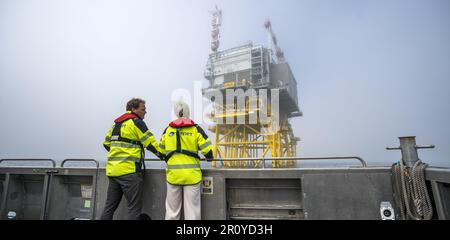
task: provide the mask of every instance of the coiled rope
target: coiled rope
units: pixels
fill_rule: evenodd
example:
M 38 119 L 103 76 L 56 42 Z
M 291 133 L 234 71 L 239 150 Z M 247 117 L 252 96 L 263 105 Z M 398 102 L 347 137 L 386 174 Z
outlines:
M 392 180 L 395 196 L 395 200 L 400 209 L 400 215 L 403 220 L 409 219 L 418 220 L 430 220 L 433 215 L 433 210 L 426 184 L 424 174 L 424 170 L 428 165 L 419 160 L 411 167 L 404 166 L 403 162 L 400 161 L 392 165 Z

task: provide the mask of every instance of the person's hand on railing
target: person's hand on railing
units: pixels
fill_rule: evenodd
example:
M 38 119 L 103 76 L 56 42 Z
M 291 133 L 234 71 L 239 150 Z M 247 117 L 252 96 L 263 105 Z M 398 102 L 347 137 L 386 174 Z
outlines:
M 213 159 L 213 152 L 210 150 L 206 155 L 205 153 L 205 158 L 207 162 L 211 162 Z

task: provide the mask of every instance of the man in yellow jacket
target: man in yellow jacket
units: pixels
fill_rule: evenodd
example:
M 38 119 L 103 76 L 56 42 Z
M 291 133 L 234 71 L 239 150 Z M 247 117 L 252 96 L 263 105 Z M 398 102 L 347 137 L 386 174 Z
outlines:
M 166 156 L 167 167 L 166 168 L 167 191 L 166 202 L 166 211 L 165 220 L 179 220 L 181 216 L 181 210 L 183 205 L 185 220 L 201 220 L 201 208 L 200 185 L 202 178 L 202 171 L 201 173 L 198 151 L 200 151 L 208 160 L 213 158 L 211 142 L 201 127 L 189 118 L 189 109 L 187 104 L 182 102 L 175 103 L 174 111 L 178 119 L 170 123 L 163 133 L 160 143 L 161 149 Z
M 127 112 L 115 120 L 106 137 L 104 142 L 104 146 L 108 152 L 106 168 L 106 174 L 109 179 L 109 183 L 106 202 L 101 218 L 103 220 L 112 220 L 114 213 L 118 206 L 124 194 L 128 205 L 128 219 L 139 219 L 142 208 L 142 181 L 145 155 L 144 148 L 150 151 L 160 158 L 165 159 L 158 144 L 153 135 L 148 129 L 143 120 L 146 113 L 145 101 L 138 98 L 134 98 L 127 102 L 126 108 Z

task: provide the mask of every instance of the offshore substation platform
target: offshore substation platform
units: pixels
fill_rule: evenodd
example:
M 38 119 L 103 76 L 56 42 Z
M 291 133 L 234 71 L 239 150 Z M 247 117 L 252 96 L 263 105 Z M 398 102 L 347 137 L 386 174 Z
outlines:
M 220 27 L 222 23 L 222 11 L 217 8 L 212 14 L 211 53 L 208 59 L 205 73 L 205 77 L 210 85 L 202 91 L 205 98 L 214 99 L 214 110 L 210 116 L 215 124 L 209 128 L 215 135 L 213 151 L 216 157 L 229 159 L 250 158 L 255 160 L 243 161 L 223 161 L 221 167 L 253 167 L 257 168 L 264 167 L 260 158 L 296 157 L 296 148 L 300 138 L 294 136 L 293 129 L 289 122 L 290 118 L 302 116 L 298 103 L 297 88 L 297 82 L 285 57 L 283 52 L 279 46 L 270 21 L 266 21 L 264 25 L 267 31 L 269 41 L 267 47 L 260 45 L 255 45 L 251 43 L 218 52 L 220 44 Z M 272 160 L 272 167 L 296 167 L 295 160 Z M 217 163 L 213 162 L 213 167 L 219 167 Z

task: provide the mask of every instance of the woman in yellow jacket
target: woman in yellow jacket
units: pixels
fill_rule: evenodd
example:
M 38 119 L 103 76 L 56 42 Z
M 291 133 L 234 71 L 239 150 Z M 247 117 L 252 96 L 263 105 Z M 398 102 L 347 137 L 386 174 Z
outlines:
M 200 151 L 208 160 L 213 158 L 211 142 L 201 127 L 189 118 L 189 108 L 187 104 L 183 102 L 177 102 L 174 107 L 174 111 L 178 119 L 170 123 L 163 133 L 160 143 L 160 147 L 163 153 L 167 156 L 165 159 L 167 164 L 166 171 L 167 188 L 166 205 L 166 211 L 165 220 L 180 220 L 182 205 L 184 210 L 184 218 L 187 220 L 201 220 L 201 208 L 200 185 L 202 178 L 202 173 L 200 167 L 200 158 L 197 151 Z

